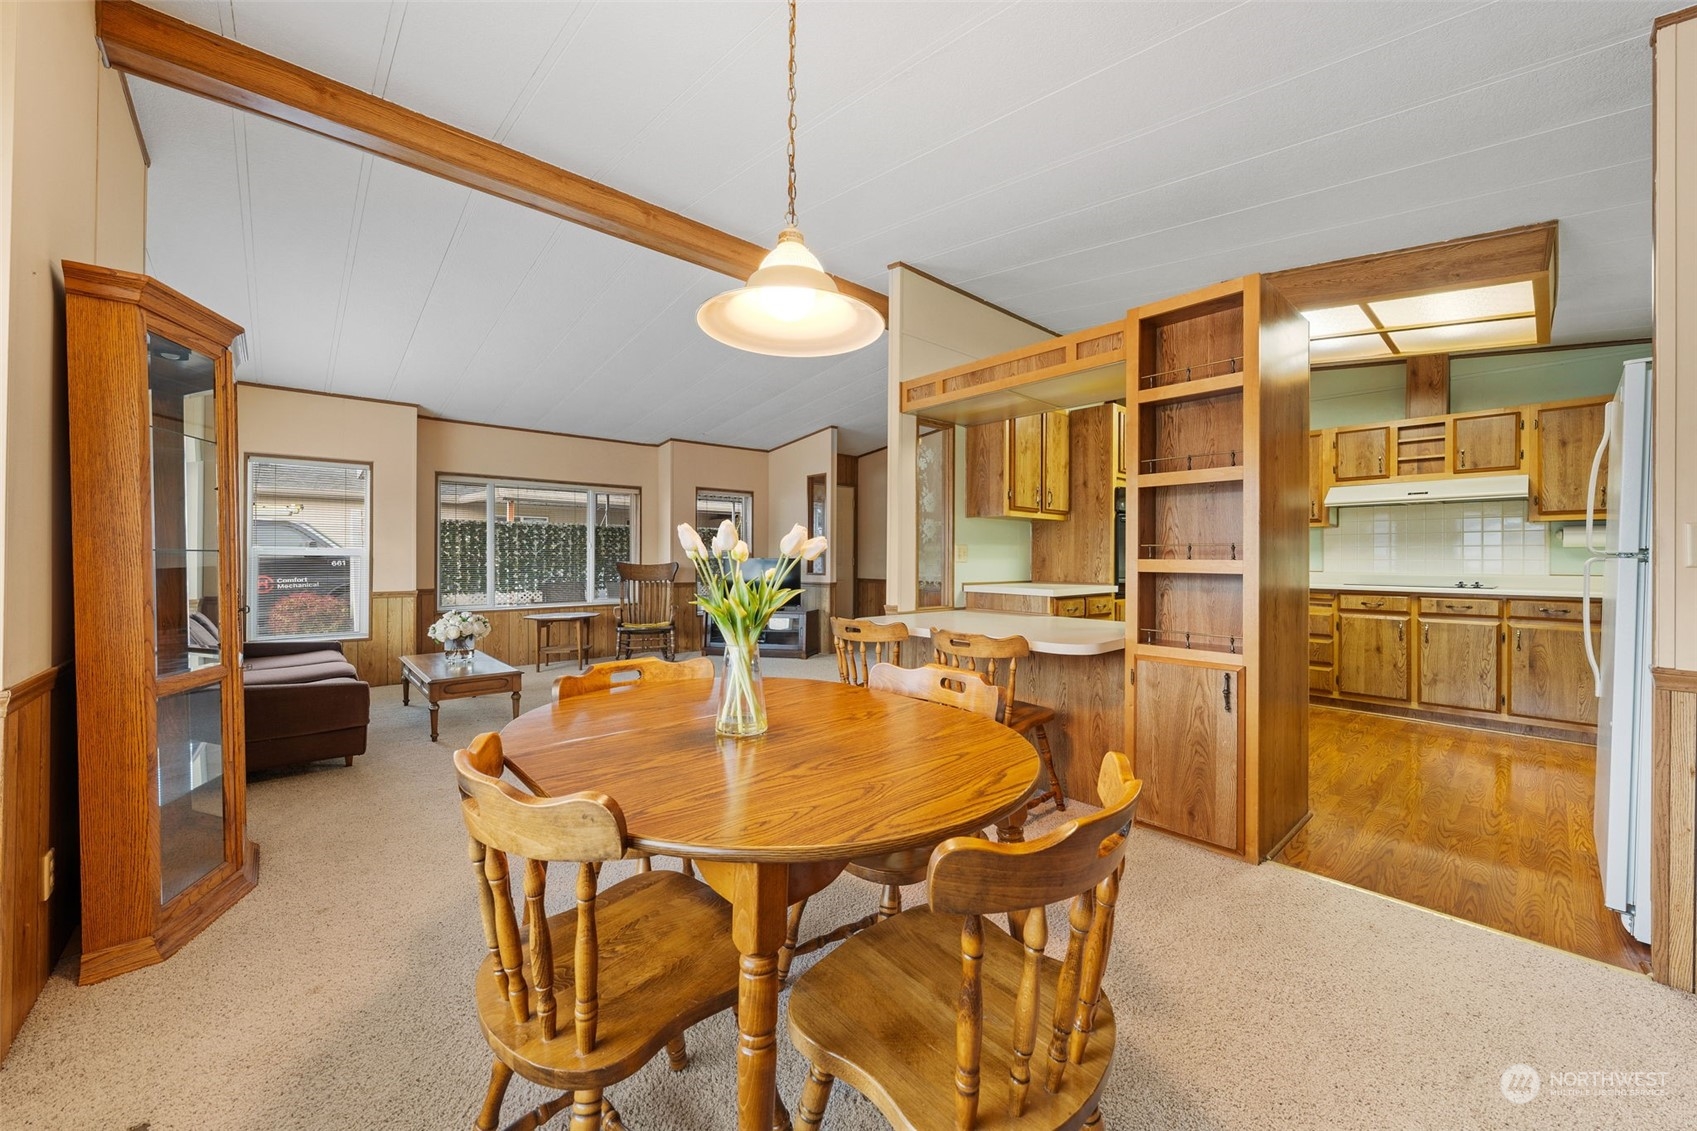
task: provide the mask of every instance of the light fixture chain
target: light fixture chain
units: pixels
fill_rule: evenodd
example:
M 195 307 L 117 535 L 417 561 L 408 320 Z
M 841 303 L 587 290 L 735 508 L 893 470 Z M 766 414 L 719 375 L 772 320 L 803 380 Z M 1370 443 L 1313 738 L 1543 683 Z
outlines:
M 796 195 L 796 145 L 795 138 L 797 123 L 796 106 L 796 24 L 797 0 L 789 0 L 788 79 L 788 101 L 789 105 L 787 158 L 788 164 L 788 200 L 787 225 L 792 228 L 797 226 Z

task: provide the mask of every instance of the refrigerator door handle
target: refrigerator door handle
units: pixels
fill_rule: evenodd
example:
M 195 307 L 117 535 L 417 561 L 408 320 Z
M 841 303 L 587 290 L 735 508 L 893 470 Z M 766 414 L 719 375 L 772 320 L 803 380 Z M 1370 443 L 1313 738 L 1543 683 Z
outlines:
M 1586 549 L 1588 554 L 1597 554 L 1601 548 L 1597 545 L 1594 532 L 1595 513 L 1597 504 L 1597 490 L 1602 464 L 1611 442 L 1614 416 L 1614 403 L 1605 405 L 1601 438 L 1591 463 L 1586 500 Z
M 1600 699 L 1603 692 L 1602 675 L 1591 628 L 1591 568 L 1594 563 L 1609 561 L 1614 555 L 1594 555 L 1586 558 L 1582 568 L 1582 579 L 1581 602 L 1583 644 L 1586 657 L 1593 674 L 1595 695 Z

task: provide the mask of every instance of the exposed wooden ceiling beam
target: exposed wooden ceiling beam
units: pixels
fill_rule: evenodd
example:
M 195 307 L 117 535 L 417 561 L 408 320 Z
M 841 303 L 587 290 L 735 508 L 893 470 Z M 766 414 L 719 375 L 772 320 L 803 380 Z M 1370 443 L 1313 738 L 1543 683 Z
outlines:
M 98 0 L 97 33 L 108 63 L 121 71 L 302 128 L 396 162 L 737 279 L 747 278 L 767 252 L 766 248 L 416 112 L 201 29 L 129 0 Z M 834 276 L 841 290 L 870 304 L 887 319 L 889 306 L 884 294 Z
M 1556 259 L 1557 221 L 1549 221 L 1510 229 L 1271 273 L 1263 276 L 1300 309 L 1318 309 L 1351 303 L 1529 278 L 1543 278 L 1552 298 Z

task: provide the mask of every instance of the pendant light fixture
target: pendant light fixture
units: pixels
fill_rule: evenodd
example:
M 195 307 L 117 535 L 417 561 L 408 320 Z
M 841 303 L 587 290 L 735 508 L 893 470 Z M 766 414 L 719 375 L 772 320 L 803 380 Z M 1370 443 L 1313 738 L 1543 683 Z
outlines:
M 787 223 L 775 245 L 743 286 L 717 295 L 700 306 L 696 319 L 701 329 L 716 340 L 739 349 L 767 355 L 799 357 L 827 356 L 849 352 L 874 342 L 885 329 L 881 315 L 867 303 L 843 293 L 806 246 L 796 224 L 796 0 L 789 0 L 789 33 L 788 200 Z

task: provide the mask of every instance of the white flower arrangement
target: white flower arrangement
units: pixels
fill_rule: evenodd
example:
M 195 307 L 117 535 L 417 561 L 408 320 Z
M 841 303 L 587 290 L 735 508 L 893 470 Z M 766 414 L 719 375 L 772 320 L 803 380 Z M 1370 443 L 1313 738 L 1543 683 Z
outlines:
M 445 613 L 427 629 L 427 634 L 431 639 L 445 644 L 467 638 L 474 642 L 492 632 L 492 623 L 482 614 L 453 610 Z

